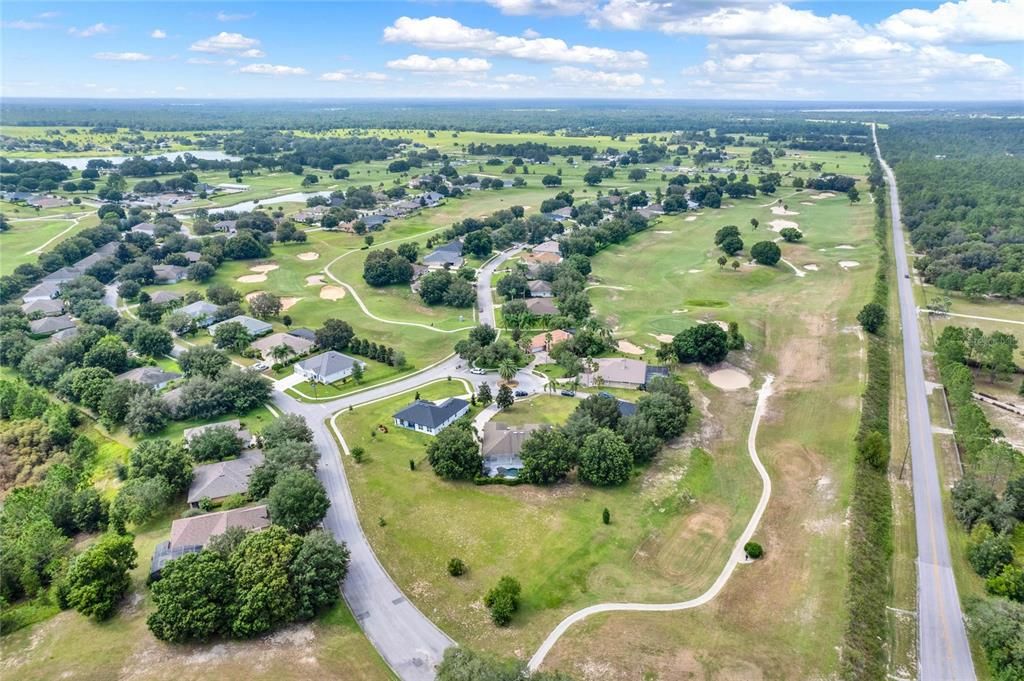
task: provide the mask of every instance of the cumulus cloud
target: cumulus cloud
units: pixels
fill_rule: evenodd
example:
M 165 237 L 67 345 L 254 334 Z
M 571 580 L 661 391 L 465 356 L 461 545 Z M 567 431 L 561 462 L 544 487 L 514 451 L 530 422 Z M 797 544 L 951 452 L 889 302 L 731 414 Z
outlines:
M 641 68 L 647 66 L 647 55 L 639 50 L 621 51 L 607 48 L 568 44 L 561 39 L 549 38 L 528 38 L 517 36 L 504 36 L 488 29 L 468 27 L 453 18 L 432 16 L 424 19 L 401 17 L 384 30 L 384 41 L 395 43 L 408 43 L 427 49 L 468 49 L 487 55 L 541 62 L 580 64 L 616 69 Z
M 177 92 L 184 92 L 188 89 L 180 84 L 173 89 Z
M 97 35 L 109 33 L 111 29 L 110 27 L 103 23 L 97 23 L 85 28 L 80 29 L 76 27 L 71 27 L 68 31 L 69 34 L 81 37 L 92 37 Z
M 1008 42 L 1024 40 L 1024 0 L 963 0 L 959 2 L 947 2 L 933 10 L 909 9 L 901 11 L 882 21 L 877 28 L 889 36 L 900 40 L 931 43 L 958 42 Z
M 261 58 L 266 56 L 265 52 L 259 49 L 253 48 L 241 52 L 239 56 L 247 58 Z
M 507 83 L 518 84 L 535 82 L 537 80 L 536 76 L 513 73 L 500 75 L 495 77 L 494 80 L 498 82 Z
M 153 57 L 144 53 L 134 52 L 99 52 L 94 55 L 94 58 L 107 61 L 116 61 L 135 62 L 150 61 Z
M 488 4 L 497 8 L 503 13 L 509 15 L 527 15 L 540 14 L 563 15 L 575 15 L 592 9 L 596 3 L 589 0 L 487 0 Z
M 348 70 L 338 70 L 340 71 L 327 72 L 320 75 L 318 80 L 330 82 L 350 81 L 359 82 L 377 82 L 390 80 L 390 77 L 386 74 L 378 72 L 369 72 L 361 73 Z
M 26 31 L 37 30 L 47 28 L 47 24 L 37 21 L 15 20 L 13 21 L 6 21 L 0 22 L 0 27 L 5 29 L 22 30 Z
M 216 17 L 218 21 L 223 22 L 239 21 L 251 18 L 254 14 L 247 14 L 237 13 L 233 14 L 225 12 L 222 10 L 217 13 Z
M 486 59 L 461 57 L 462 58 L 451 58 L 447 57 L 433 58 L 424 55 L 414 54 L 404 58 L 388 61 L 387 66 L 392 69 L 420 72 L 447 73 L 468 73 L 488 71 L 492 65 Z
M 150 34 L 150 37 L 156 39 L 165 39 L 167 36 L 166 32 L 158 28 L 153 30 Z
M 242 52 L 257 48 L 261 42 L 257 39 L 251 38 L 239 33 L 221 32 L 219 34 L 194 42 L 189 49 L 196 52 L 215 53 Z
M 262 75 L 281 76 L 299 76 L 308 74 L 308 71 L 302 67 L 296 67 L 263 63 L 249 64 L 242 67 L 239 71 L 243 73 Z
M 623 73 L 584 69 L 570 66 L 560 66 L 551 69 L 555 79 L 569 85 L 584 86 L 598 86 L 602 88 L 617 90 L 637 88 L 643 85 L 645 81 L 644 77 L 638 73 Z
M 854 36 L 862 34 L 863 30 L 857 21 L 845 15 L 820 16 L 809 10 L 797 10 L 781 4 L 762 9 L 740 7 L 736 8 L 721 8 L 707 15 L 690 17 L 666 22 L 659 29 L 668 34 L 688 34 L 722 38 L 748 38 L 764 40 L 818 40 L 832 36 Z

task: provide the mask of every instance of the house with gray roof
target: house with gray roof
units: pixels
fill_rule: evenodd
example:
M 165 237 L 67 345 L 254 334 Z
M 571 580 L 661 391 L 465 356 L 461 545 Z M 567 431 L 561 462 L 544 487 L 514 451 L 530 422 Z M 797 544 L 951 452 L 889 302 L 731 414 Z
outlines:
M 61 286 L 61 282 L 51 281 L 44 281 L 31 288 L 22 298 L 23 302 L 31 302 L 37 300 L 47 300 L 59 297 Z
M 531 297 L 524 300 L 528 312 L 533 315 L 538 316 L 551 316 L 559 314 L 558 309 L 554 303 L 552 298 L 540 297 Z
M 485 424 L 481 449 L 484 465 L 484 473 L 490 477 L 516 478 L 523 465 L 520 455 L 523 444 L 533 432 L 550 427 L 538 424 L 512 425 L 491 420 Z
M 589 387 L 600 386 L 643 389 L 646 385 L 649 378 L 655 375 L 668 375 L 667 367 L 649 367 L 645 361 L 636 359 L 612 357 L 614 358 L 599 358 L 594 360 L 594 371 L 586 371 L 581 375 L 583 384 Z
M 172 304 L 182 299 L 181 294 L 169 291 L 159 291 L 152 294 L 150 298 L 151 303 L 161 305 Z
M 239 527 L 247 531 L 260 531 L 270 526 L 268 506 L 260 505 L 178 519 L 172 522 L 169 540 L 158 545 L 151 560 L 150 575 L 151 579 L 157 579 L 161 570 L 167 563 L 188 553 L 199 553 L 213 537 L 224 533 L 230 528 Z
M 35 335 L 49 335 L 77 326 L 68 314 L 54 317 L 45 317 L 29 322 L 30 332 Z
M 262 452 L 255 450 L 246 450 L 237 458 L 193 467 L 193 478 L 188 491 L 187 502 L 192 508 L 198 508 L 202 499 L 208 499 L 215 504 L 223 502 L 227 497 L 236 494 L 245 494 L 248 489 L 248 481 L 252 471 L 265 460 Z
M 36 314 L 40 314 L 45 317 L 62 315 L 64 311 L 64 302 L 59 299 L 39 299 L 21 304 L 21 310 L 28 316 L 32 316 Z
M 294 373 L 304 376 L 307 380 L 320 383 L 334 383 L 342 380 L 352 375 L 354 368 L 358 364 L 365 369 L 366 363 L 333 350 L 329 350 L 298 362 L 294 366 Z
M 249 431 L 243 428 L 239 419 L 232 419 L 225 421 L 206 424 L 186 429 L 183 432 L 183 437 L 186 447 L 195 438 L 210 430 L 220 428 L 228 428 L 235 432 L 237 437 L 245 447 L 250 447 L 254 444 L 255 439 Z
M 551 282 L 537 279 L 528 281 L 528 287 L 531 298 L 550 298 L 554 296 Z
M 220 220 L 213 224 L 214 230 L 230 233 L 234 233 L 237 231 L 236 226 L 236 220 Z
M 468 412 L 470 405 L 466 400 L 452 397 L 436 404 L 425 400 L 419 400 L 412 403 L 393 415 L 394 421 L 397 426 L 432 435 L 436 435 Z
M 94 265 L 110 258 L 105 255 L 95 252 L 74 263 L 73 267 L 84 272 Z
M 165 284 L 170 283 L 177 283 L 185 279 L 187 275 L 187 268 L 182 266 L 161 264 L 153 266 L 156 282 Z
M 274 357 L 274 349 L 283 345 L 289 349 L 291 355 L 302 355 L 310 351 L 315 343 L 303 338 L 286 333 L 278 332 L 265 337 L 250 344 L 250 347 L 258 350 L 265 361 L 277 361 Z
M 273 328 L 271 324 L 245 315 L 239 315 L 209 326 L 208 330 L 210 335 L 214 335 L 217 328 L 224 324 L 233 323 L 240 323 L 244 327 L 250 336 L 257 337 L 265 335 L 271 332 Z
M 464 262 L 463 253 L 463 245 L 461 241 L 457 239 L 438 247 L 433 251 L 422 258 L 423 264 L 431 268 L 444 268 L 446 267 L 457 268 L 461 267 Z
M 42 282 L 64 283 L 75 279 L 85 274 L 84 270 L 74 267 L 63 267 L 43 277 Z
M 380 214 L 369 214 L 361 217 L 360 219 L 367 228 L 367 229 L 374 230 L 384 225 L 390 219 L 388 216 Z
M 80 334 L 80 329 L 76 326 L 75 326 L 59 331 L 51 335 L 48 339 L 49 343 L 59 342 L 73 338 Z
M 181 254 L 191 263 L 194 263 L 200 261 L 202 256 L 200 252 L 189 250 L 191 251 L 185 251 Z
M 155 390 L 160 390 L 167 386 L 171 381 L 181 378 L 181 374 L 173 372 L 167 372 L 158 367 L 152 366 L 145 366 L 129 370 L 116 376 L 114 380 L 136 382 L 154 389 Z
M 184 313 L 191 317 L 199 327 L 206 327 L 213 323 L 214 316 L 218 310 L 217 306 L 206 301 L 197 301 L 181 308 L 179 311 Z
M 149 222 L 143 222 L 133 226 L 130 231 L 132 232 L 145 234 L 149 236 L 155 236 L 155 232 L 157 228 L 156 224 Z
M 298 328 L 290 329 L 286 332 L 290 335 L 305 339 L 310 341 L 316 344 L 316 336 L 315 332 L 307 328 L 300 327 Z

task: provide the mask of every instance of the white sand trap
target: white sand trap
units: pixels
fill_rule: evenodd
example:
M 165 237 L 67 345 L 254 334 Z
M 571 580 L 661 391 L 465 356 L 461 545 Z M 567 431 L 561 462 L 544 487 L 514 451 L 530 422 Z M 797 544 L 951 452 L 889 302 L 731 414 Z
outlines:
M 844 245 L 839 245 L 835 247 L 836 249 L 843 250 L 852 250 L 856 248 L 855 246 L 843 244 Z
M 830 198 L 837 196 L 834 192 L 826 191 L 812 196 L 809 198 L 816 200 Z
M 812 202 L 807 201 L 804 201 L 800 202 L 800 205 L 808 206 L 812 206 L 816 205 Z
M 306 252 L 298 254 L 296 257 L 300 260 L 307 261 L 317 260 L 320 256 L 320 254 L 316 252 Z
M 674 314 L 680 314 L 687 313 L 689 309 L 675 309 L 671 311 Z
M 672 231 L 666 230 L 655 230 L 655 233 L 660 234 L 672 234 Z
M 279 300 L 281 300 L 282 307 L 282 311 L 287 311 L 303 298 L 297 297 L 283 297 Z
M 784 206 L 772 206 L 771 210 L 772 214 L 786 216 L 799 215 L 799 212 L 787 210 Z
M 688 272 L 689 273 L 691 274 L 698 273 L 702 272 L 704 270 L 698 269 L 689 269 Z
M 345 297 L 347 292 L 344 288 L 339 286 L 327 285 L 322 288 L 319 293 L 320 298 L 330 300 L 339 300 Z
M 263 293 L 263 291 L 256 290 L 245 295 L 245 298 L 246 302 L 251 302 L 253 298 L 260 294 L 261 293 Z
M 695 221 L 697 220 L 697 216 L 693 215 L 685 217 L 684 221 L 690 222 Z
M 727 322 L 719 320 L 698 320 L 697 324 L 714 324 L 720 327 L 724 331 L 728 331 L 729 327 Z
M 714 370 L 708 376 L 709 381 L 716 387 L 725 391 L 732 391 L 744 389 L 750 386 L 751 382 L 751 377 L 745 372 L 732 368 Z
M 306 286 L 321 286 L 325 284 L 323 279 L 323 275 L 311 275 L 306 277 Z
M 807 264 L 803 266 L 805 270 L 812 271 L 818 271 L 819 269 L 818 265 L 814 264 Z
M 857 267 L 861 264 L 856 261 L 849 261 L 845 260 L 843 261 L 839 261 L 839 266 L 844 269 L 848 269 Z
M 672 342 L 674 337 L 668 334 L 655 334 L 651 333 L 653 334 L 649 334 L 657 340 L 662 343 L 668 343 Z
M 773 220 L 768 223 L 770 226 L 772 231 L 779 232 L 785 228 L 797 228 L 799 227 L 798 223 L 792 221 L 786 220 L 780 220 L 776 219 L 778 220 Z
M 266 274 L 253 274 L 251 275 L 244 275 L 237 278 L 237 281 L 241 283 L 258 283 L 265 282 L 267 278 Z
M 617 349 L 621 352 L 634 355 L 644 355 L 644 349 L 626 340 L 619 340 L 617 343 Z
M 275 263 L 266 263 L 268 264 L 255 265 L 249 268 L 250 271 L 260 273 L 265 273 L 273 271 L 280 267 Z

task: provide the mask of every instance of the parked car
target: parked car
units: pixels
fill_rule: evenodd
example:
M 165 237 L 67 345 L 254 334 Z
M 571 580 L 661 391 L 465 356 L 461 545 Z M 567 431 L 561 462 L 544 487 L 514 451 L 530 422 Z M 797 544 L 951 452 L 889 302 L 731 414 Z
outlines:
M 576 394 L 574 390 L 564 389 L 559 392 L 563 396 L 570 397 L 574 397 L 575 395 Z
M 261 372 L 267 370 L 270 366 L 265 362 L 258 362 L 250 366 L 250 370 Z
M 486 371 L 484 369 L 475 367 L 471 369 L 470 368 L 470 373 L 476 375 L 485 375 Z
M 614 399 L 614 397 L 612 394 L 605 391 L 598 392 L 598 396 L 604 398 Z
M 513 393 L 515 397 L 527 397 L 529 393 L 527 391 L 523 390 L 517 390 Z

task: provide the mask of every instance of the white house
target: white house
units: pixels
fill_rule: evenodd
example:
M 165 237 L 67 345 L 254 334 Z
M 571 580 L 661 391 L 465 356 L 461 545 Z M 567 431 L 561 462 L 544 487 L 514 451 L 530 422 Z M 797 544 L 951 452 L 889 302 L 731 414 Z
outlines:
M 334 383 L 352 375 L 354 368 L 357 364 L 364 368 L 366 364 L 356 359 L 333 350 L 329 350 L 296 363 L 294 367 L 294 373 L 304 376 L 308 380 L 320 383 Z

